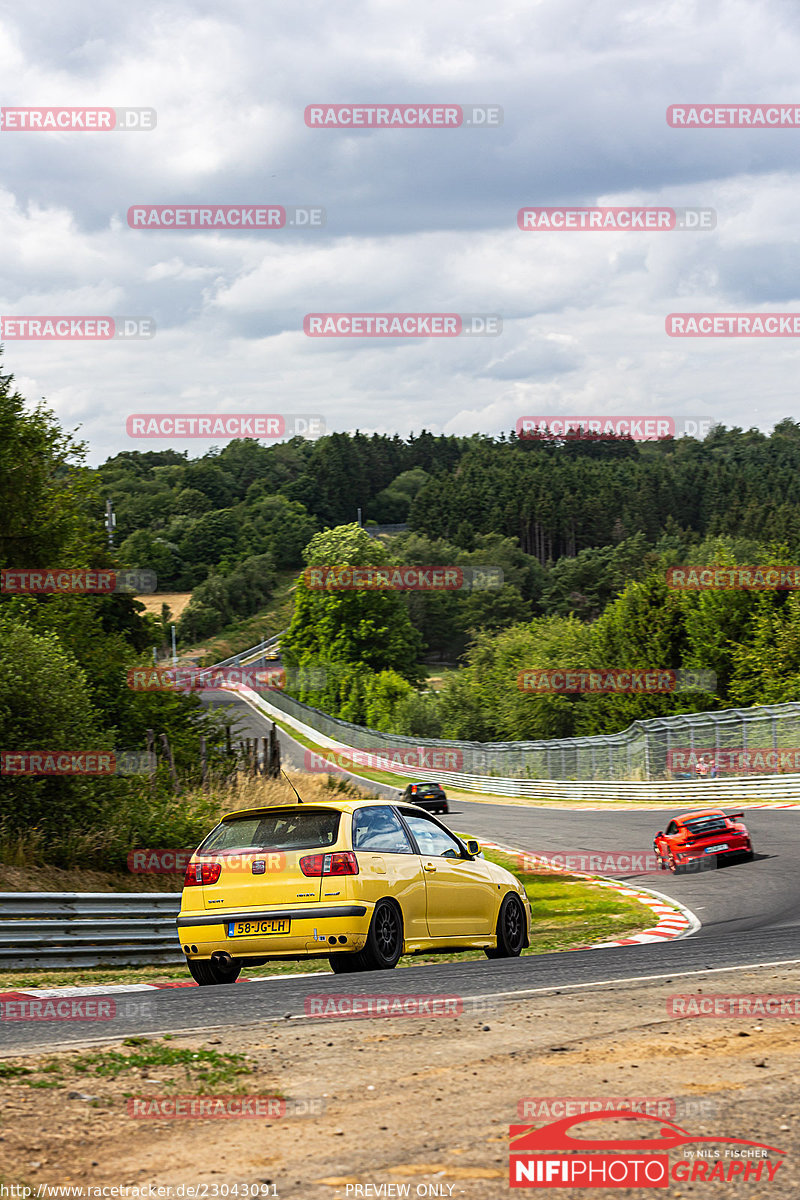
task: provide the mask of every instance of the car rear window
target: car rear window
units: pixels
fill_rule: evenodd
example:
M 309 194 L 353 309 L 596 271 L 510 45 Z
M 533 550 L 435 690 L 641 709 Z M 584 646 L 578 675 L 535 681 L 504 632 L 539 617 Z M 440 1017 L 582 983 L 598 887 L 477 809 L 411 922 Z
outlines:
M 336 811 L 319 811 L 300 809 L 270 814 L 237 818 L 223 822 L 211 833 L 199 849 L 200 853 L 234 850 L 256 849 L 261 850 L 292 850 L 309 849 L 334 845 L 338 836 L 340 813 Z
M 728 827 L 727 818 L 723 816 L 714 816 L 716 817 L 701 818 L 684 822 L 685 827 L 691 832 L 696 834 L 701 833 L 712 833 L 718 831 L 725 831 Z

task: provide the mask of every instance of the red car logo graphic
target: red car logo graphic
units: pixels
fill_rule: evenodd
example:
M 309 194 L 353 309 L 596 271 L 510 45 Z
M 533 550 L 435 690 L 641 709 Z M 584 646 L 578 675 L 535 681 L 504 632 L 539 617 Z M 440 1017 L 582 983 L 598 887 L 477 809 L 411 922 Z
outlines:
M 658 1117 L 612 1109 L 597 1113 L 567 1117 L 539 1128 L 528 1125 L 510 1125 L 511 1154 L 564 1150 L 571 1151 L 612 1150 L 669 1150 L 688 1143 L 706 1142 L 735 1144 L 761 1148 L 783 1155 L 785 1152 L 773 1146 L 738 1138 L 694 1135 L 673 1123 Z M 591 1121 L 607 1121 L 611 1119 L 646 1121 L 659 1127 L 661 1136 L 655 1137 L 621 1139 L 607 1138 L 596 1140 L 572 1137 L 568 1131 L 574 1126 Z

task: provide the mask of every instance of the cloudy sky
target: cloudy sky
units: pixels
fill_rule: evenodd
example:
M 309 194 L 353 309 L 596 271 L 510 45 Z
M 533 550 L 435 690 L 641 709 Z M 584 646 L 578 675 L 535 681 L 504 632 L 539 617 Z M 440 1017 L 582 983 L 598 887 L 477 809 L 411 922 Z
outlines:
M 800 9 L 789 0 L 642 0 L 439 0 L 243 3 L 30 2 L 7 11 L 0 28 L 0 65 L 6 106 L 154 107 L 158 126 L 149 132 L 0 131 L 1 316 L 149 316 L 158 330 L 152 339 L 104 342 L 4 340 L 4 363 L 30 401 L 44 397 L 67 428 L 79 427 L 95 463 L 121 450 L 173 447 L 203 454 L 214 441 L 130 438 L 124 424 L 129 413 L 319 413 L 330 430 L 480 432 L 510 430 L 522 415 L 668 415 L 677 422 L 707 420 L 766 429 L 795 410 L 798 338 L 668 338 L 664 321 L 669 312 L 800 312 L 797 195 L 800 129 L 670 128 L 665 112 L 672 103 L 800 104 Z M 712 231 L 519 231 L 521 206 L 710 206 L 718 216 Z M 499 337 L 310 339 L 302 330 L 306 313 L 499 313 Z M 325 209 L 325 227 L 263 230 L 131 229 L 126 218 L 130 205 L 308 205 Z M 306 105 L 364 103 L 500 105 L 502 125 L 420 129 L 308 128 Z

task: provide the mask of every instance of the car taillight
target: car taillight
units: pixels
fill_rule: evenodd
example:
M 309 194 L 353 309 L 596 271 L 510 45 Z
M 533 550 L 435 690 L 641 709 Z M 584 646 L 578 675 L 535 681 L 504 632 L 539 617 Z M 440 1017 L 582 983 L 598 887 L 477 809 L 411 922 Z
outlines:
M 183 883 L 183 887 L 214 884 L 218 881 L 221 871 L 221 863 L 217 861 L 201 862 L 189 863 L 186 869 Z
M 357 875 L 359 871 L 356 855 L 351 851 L 345 851 L 326 854 L 315 854 L 302 857 L 299 861 L 299 865 L 303 874 L 308 877 L 351 875 Z

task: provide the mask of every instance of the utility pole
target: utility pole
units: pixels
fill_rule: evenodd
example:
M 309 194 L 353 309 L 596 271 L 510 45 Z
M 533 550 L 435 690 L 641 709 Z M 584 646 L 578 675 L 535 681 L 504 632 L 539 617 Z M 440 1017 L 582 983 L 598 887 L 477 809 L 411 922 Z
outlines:
M 112 501 L 110 497 L 106 501 L 106 527 L 108 535 L 108 546 L 113 547 L 113 533 L 116 526 L 116 519 L 113 510 Z
M 177 665 L 176 640 L 176 626 L 173 624 L 171 627 L 172 655 L 173 666 Z
M 358 526 L 362 528 L 362 511 L 361 507 L 358 507 L 357 511 L 358 515 Z

